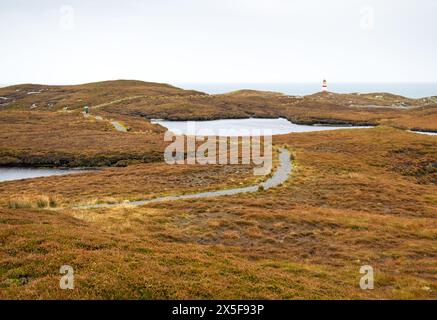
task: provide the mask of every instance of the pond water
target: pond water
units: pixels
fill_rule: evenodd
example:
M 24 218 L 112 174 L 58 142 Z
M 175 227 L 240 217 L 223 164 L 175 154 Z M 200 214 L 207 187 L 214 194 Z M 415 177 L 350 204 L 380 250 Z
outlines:
M 432 135 L 436 135 L 437 137 L 437 132 L 429 132 L 417 131 L 409 130 L 409 132 L 417 133 L 417 134 Z
M 0 167 L 0 182 L 4 181 L 8 181 L 26 179 L 39 177 L 43 177 L 57 175 L 63 175 L 83 172 L 83 170 L 73 169 L 61 169 L 39 168 L 24 168 L 12 167 L 4 168 Z
M 159 124 L 165 127 L 169 130 L 178 135 L 182 134 L 187 135 L 195 135 L 204 136 L 208 135 L 223 136 L 244 136 L 257 135 L 256 130 L 270 130 L 272 135 L 286 134 L 291 133 L 308 132 L 332 130 L 358 128 L 370 128 L 362 126 L 337 126 L 315 125 L 301 125 L 295 124 L 283 118 L 274 119 L 254 118 L 247 119 L 233 119 L 202 121 L 178 121 L 156 120 L 152 120 L 152 123 Z M 268 132 L 264 131 L 265 135 Z

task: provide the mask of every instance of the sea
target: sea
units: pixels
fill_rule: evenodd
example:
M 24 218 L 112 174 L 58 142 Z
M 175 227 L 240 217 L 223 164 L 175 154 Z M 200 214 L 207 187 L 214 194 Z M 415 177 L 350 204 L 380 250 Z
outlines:
M 318 83 L 173 83 L 171 84 L 184 89 L 196 90 L 211 94 L 221 94 L 243 89 L 248 89 L 266 91 L 273 91 L 283 93 L 289 95 L 307 95 L 319 92 L 321 91 L 322 82 Z M 337 83 L 328 81 L 328 91 L 339 93 L 366 93 L 385 92 L 404 96 L 410 98 L 420 98 L 433 96 L 437 96 L 437 83 L 347 83 Z
M 309 83 L 292 82 L 288 83 L 213 83 L 211 82 L 199 83 L 177 82 L 169 84 L 185 89 L 195 90 L 211 94 L 221 94 L 243 89 L 248 89 L 266 91 L 273 91 L 283 93 L 289 95 L 307 95 L 320 92 L 322 83 L 317 83 L 313 82 Z M 368 93 L 385 92 L 400 95 L 411 98 L 420 98 L 424 97 L 437 96 L 437 83 L 428 82 L 418 83 L 380 83 L 374 82 L 370 83 L 334 82 L 330 83 L 328 80 L 328 91 L 339 93 Z M 0 84 L 1 88 L 13 84 Z

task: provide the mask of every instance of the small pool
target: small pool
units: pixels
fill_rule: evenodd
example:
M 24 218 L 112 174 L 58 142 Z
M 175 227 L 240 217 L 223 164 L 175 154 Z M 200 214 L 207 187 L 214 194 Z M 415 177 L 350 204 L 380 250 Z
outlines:
M 409 132 L 420 134 L 429 135 L 436 135 L 437 137 L 437 132 L 431 132 L 419 131 L 409 130 Z
M 10 167 L 4 168 L 0 167 L 0 182 L 7 181 L 19 180 L 33 178 L 50 176 L 59 175 L 64 175 L 84 172 L 84 170 L 74 169 L 61 169 L 39 168 L 28 168 Z

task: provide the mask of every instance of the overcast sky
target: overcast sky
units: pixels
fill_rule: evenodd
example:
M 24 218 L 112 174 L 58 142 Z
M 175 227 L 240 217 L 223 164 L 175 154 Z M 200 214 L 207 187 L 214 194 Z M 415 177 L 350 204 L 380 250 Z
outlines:
M 0 83 L 7 84 L 28 82 L 50 84 L 79 83 L 112 79 L 135 79 L 170 83 L 185 82 L 318 82 L 325 77 L 334 82 L 437 82 L 437 0 L 313 0 L 297 1 L 275 0 L 148 0 L 98 1 L 0 0 Z

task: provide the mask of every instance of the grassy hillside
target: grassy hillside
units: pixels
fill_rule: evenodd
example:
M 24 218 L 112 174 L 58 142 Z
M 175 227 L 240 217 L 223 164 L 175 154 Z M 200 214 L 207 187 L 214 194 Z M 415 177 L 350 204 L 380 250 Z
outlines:
M 200 120 L 230 118 L 266 117 L 270 118 L 283 117 L 297 123 L 308 124 L 323 123 L 327 124 L 386 125 L 407 129 L 413 129 L 437 131 L 437 97 L 411 99 L 387 93 L 350 94 L 318 93 L 306 96 L 289 96 L 278 93 L 249 90 L 242 90 L 220 95 L 210 95 L 195 91 L 180 89 L 169 85 L 136 81 L 119 80 L 72 86 L 55 86 L 23 85 L 0 88 L 0 110 L 15 109 L 37 111 L 42 110 L 57 111 L 65 109 L 72 110 L 81 110 L 84 105 L 90 106 L 92 113 L 98 114 L 103 112 L 111 117 L 129 117 L 133 122 L 135 118 L 157 118 L 173 120 Z
M 437 284 L 435 280 L 437 192 L 436 175 L 437 143 L 434 137 L 415 134 L 389 128 L 375 128 L 286 135 L 274 138 L 275 145 L 287 145 L 293 151 L 295 168 L 292 178 L 278 188 L 253 194 L 155 204 L 141 207 L 86 210 L 71 210 L 60 204 L 61 210 L 33 209 L 10 209 L 4 201 L 0 207 L 0 298 L 92 298 L 96 299 L 237 298 L 268 298 L 273 299 L 332 298 L 343 299 L 370 298 L 389 299 L 436 298 Z M 238 174 L 235 170 L 224 172 L 208 166 L 212 177 L 202 168 L 191 166 L 177 168 L 155 164 L 138 167 L 120 169 L 82 175 L 73 181 L 72 176 L 34 179 L 31 184 L 21 181 L 7 183 L 1 192 L 1 198 L 5 199 L 17 193 L 28 194 L 34 190 L 56 194 L 56 186 L 60 186 L 58 196 L 68 197 L 67 204 L 81 200 L 77 195 L 107 197 L 110 190 L 128 197 L 137 197 L 141 189 L 145 197 L 162 193 L 207 188 L 209 182 L 233 185 Z M 75 271 L 75 290 L 59 290 L 59 267 L 64 264 L 72 265 Z M 375 271 L 375 289 L 363 291 L 359 287 L 361 265 L 371 265 Z M 129 188 L 129 181 L 135 181 L 135 171 L 140 182 Z
M 67 108 L 71 110 L 81 108 L 85 105 L 94 106 L 111 101 L 138 96 L 158 96 L 162 95 L 169 96 L 200 94 L 199 92 L 182 90 L 167 84 L 154 83 L 131 80 L 116 80 L 84 84 L 80 85 L 52 86 L 32 84 L 28 84 L 18 85 L 0 88 L 0 97 L 4 97 L 0 100 L 0 109 L 10 108 L 48 110 L 57 110 Z
M 163 137 L 164 129 L 151 124 L 146 119 L 160 118 L 172 120 L 182 120 L 261 117 L 274 118 L 283 117 L 300 124 L 335 124 L 382 125 L 405 129 L 437 131 L 437 106 L 433 97 L 424 99 L 409 99 L 394 95 L 381 93 L 373 94 L 345 94 L 319 93 L 303 97 L 287 96 L 279 93 L 248 90 L 242 90 L 220 95 L 209 95 L 193 91 L 187 91 L 164 84 L 119 80 L 72 86 L 51 86 L 23 85 L 1 88 L 0 123 L 0 164 L 26 166 L 30 165 L 45 166 L 112 166 L 132 161 L 161 161 L 164 147 Z M 128 133 L 115 132 L 110 121 L 117 121 L 127 128 Z M 86 119 L 81 113 L 83 105 L 89 105 L 91 116 Z M 103 121 L 96 120 L 96 116 Z
M 91 117 L 86 118 L 80 113 L 2 110 L 0 114 L 0 165 L 17 166 L 58 166 L 71 167 L 84 166 L 88 167 L 121 165 L 125 162 L 133 160 L 144 162 L 162 161 L 163 157 L 163 151 L 166 144 L 163 139 L 163 130 L 159 126 L 155 126 L 145 121 L 131 123 L 135 129 L 127 133 L 117 132 L 109 121 L 103 120 L 99 121 Z M 126 123 L 130 123 L 128 118 Z
M 437 137 L 411 133 L 400 129 L 437 130 L 437 98 L 410 99 L 388 94 L 347 94 L 319 93 L 305 97 L 289 96 L 278 93 L 243 90 L 220 95 L 212 95 L 179 89 L 168 85 L 130 81 L 110 81 L 76 86 L 53 86 L 21 85 L 0 89 L 0 152 L 0 165 L 19 166 L 97 166 L 99 170 L 70 175 L 0 183 L 0 298 L 100 299 L 235 298 L 302 299 L 306 298 L 365 299 L 436 299 L 435 262 L 437 258 Z M 262 117 L 280 117 L 300 123 L 321 123 L 376 124 L 376 128 L 289 134 L 274 137 L 274 146 L 287 146 L 294 155 L 294 171 L 285 184 L 267 191 L 208 199 L 198 199 L 152 204 L 140 207 L 120 207 L 85 210 L 72 209 L 74 205 L 119 202 L 249 185 L 257 181 L 248 165 L 206 166 L 194 165 L 172 166 L 163 163 L 164 129 L 144 118 L 163 118 L 175 120 Z M 60 265 L 73 265 L 75 272 L 75 290 L 59 290 Z M 363 291 L 359 287 L 361 265 L 371 265 L 375 271 L 375 289 Z M 90 105 L 90 115 L 84 116 L 81 111 L 84 104 Z M 114 121 L 126 128 L 126 132 L 117 131 Z

